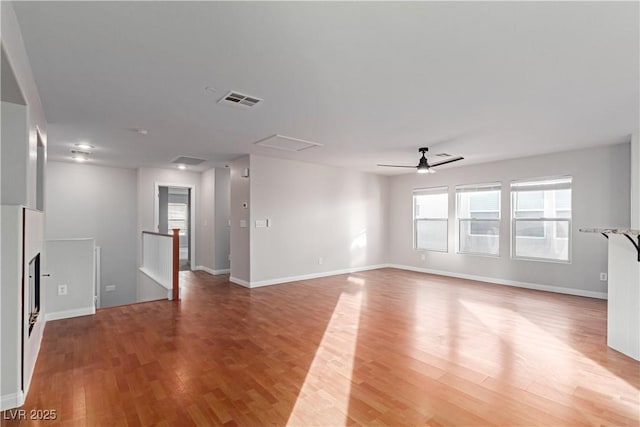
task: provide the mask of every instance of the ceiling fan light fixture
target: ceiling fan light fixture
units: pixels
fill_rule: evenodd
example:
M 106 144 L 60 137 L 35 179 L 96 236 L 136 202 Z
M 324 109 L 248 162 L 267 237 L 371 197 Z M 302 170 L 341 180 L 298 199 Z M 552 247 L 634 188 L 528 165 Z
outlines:
M 451 163 L 459 161 L 465 158 L 461 156 L 455 157 L 451 157 L 448 155 L 448 159 L 436 162 L 430 164 L 426 157 L 426 153 L 428 152 L 428 148 L 424 147 L 418 150 L 422 155 L 417 166 L 399 165 L 378 164 L 378 166 L 386 167 L 403 168 L 416 168 L 418 173 L 423 174 L 430 173 L 432 174 L 437 172 L 433 167 Z

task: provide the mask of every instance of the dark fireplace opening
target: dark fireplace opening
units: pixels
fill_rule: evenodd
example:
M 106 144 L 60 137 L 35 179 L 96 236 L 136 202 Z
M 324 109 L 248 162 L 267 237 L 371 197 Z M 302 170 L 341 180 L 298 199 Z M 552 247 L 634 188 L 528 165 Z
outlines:
M 29 263 L 29 335 L 30 335 L 40 313 L 40 254 L 38 253 Z

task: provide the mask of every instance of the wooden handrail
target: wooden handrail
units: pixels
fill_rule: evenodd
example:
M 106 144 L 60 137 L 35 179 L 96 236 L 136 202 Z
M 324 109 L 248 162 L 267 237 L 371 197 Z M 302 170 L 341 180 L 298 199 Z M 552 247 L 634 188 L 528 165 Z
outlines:
M 172 234 L 168 234 L 156 232 L 148 231 L 142 231 L 142 234 L 148 234 L 160 236 L 167 237 L 173 237 L 173 235 Z
M 180 248 L 179 243 L 179 228 L 173 228 L 173 260 L 172 283 L 172 296 L 174 301 L 177 301 L 179 298 L 179 252 Z

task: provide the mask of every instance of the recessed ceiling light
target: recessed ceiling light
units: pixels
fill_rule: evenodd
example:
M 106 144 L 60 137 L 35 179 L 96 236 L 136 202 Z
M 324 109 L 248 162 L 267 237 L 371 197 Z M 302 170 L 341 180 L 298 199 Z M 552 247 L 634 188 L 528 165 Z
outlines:
M 89 159 L 89 155 L 90 153 L 82 151 L 75 150 L 71 150 L 72 157 L 71 158 L 76 161 L 79 162 L 83 162 L 88 160 Z
M 87 143 L 81 143 L 73 144 L 77 147 L 83 150 L 90 150 L 94 148 L 95 147 Z
M 179 168 L 177 169 L 183 170 L 187 169 L 187 166 L 183 164 L 179 164 L 177 167 Z

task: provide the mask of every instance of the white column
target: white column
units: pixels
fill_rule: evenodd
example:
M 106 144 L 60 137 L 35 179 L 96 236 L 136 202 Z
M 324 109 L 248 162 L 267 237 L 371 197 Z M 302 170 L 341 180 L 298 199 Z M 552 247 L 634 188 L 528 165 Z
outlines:
M 621 352 L 635 359 L 640 361 L 640 264 L 637 252 L 633 246 L 624 235 L 614 234 L 609 234 L 608 272 L 609 276 L 608 299 L 608 345 L 612 348 Z
M 631 141 L 631 229 L 640 229 L 640 132 L 638 131 L 632 134 Z

